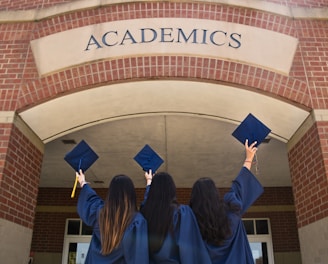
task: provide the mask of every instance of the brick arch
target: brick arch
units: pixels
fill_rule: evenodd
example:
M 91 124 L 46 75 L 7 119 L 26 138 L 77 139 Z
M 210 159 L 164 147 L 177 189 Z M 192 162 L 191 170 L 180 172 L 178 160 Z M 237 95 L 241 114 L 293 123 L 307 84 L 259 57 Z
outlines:
M 43 19 L 37 22 L 36 29 L 32 33 L 32 39 L 39 38 L 52 34 L 68 30 L 91 25 L 109 22 L 138 19 L 155 18 L 181 18 L 200 19 L 241 24 L 277 32 L 295 37 L 297 33 L 295 30 L 295 24 L 293 18 L 250 8 L 246 8 L 242 6 L 227 5 L 219 3 L 197 2 L 190 3 L 184 2 L 155 2 L 128 2 L 102 6 L 98 8 L 94 8 L 78 10 L 63 13 Z
M 22 88 L 19 95 L 17 111 L 19 112 L 38 104 L 66 94 L 104 85 L 114 84 L 118 82 L 125 82 L 152 79 L 175 79 L 194 80 L 208 82 L 216 82 L 248 89 L 274 97 L 282 100 L 286 100 L 301 107 L 311 108 L 311 102 L 307 92 L 307 86 L 305 82 L 286 76 L 263 69 L 238 63 L 220 60 L 182 56 L 150 56 L 146 57 L 128 58 L 122 59 L 101 61 L 75 67 L 25 83 Z
M 226 61 L 214 58 L 206 58 L 186 56 L 148 56 L 124 58 L 114 58 L 90 63 L 66 69 L 43 77 L 39 77 L 34 64 L 26 65 L 27 79 L 22 85 L 17 98 L 17 108 L 19 112 L 25 109 L 58 96 L 102 85 L 107 85 L 111 83 L 149 79 L 174 79 L 178 78 L 189 79 L 207 82 L 222 82 L 226 84 L 241 87 L 272 96 L 306 108 L 312 107 L 306 80 L 304 67 L 302 66 L 301 53 L 298 48 L 295 58 L 296 65 L 291 69 L 290 76 L 284 75 L 254 66 L 231 61 Z M 134 2 L 118 3 L 97 8 L 73 11 L 42 19 L 34 24 L 31 33 L 31 40 L 72 29 L 95 24 L 128 19 L 135 19 L 163 17 L 206 19 L 214 21 L 223 21 L 256 27 L 296 37 L 296 32 L 294 22 L 291 18 L 259 10 L 245 8 L 204 1 L 195 3 L 177 2 Z M 29 49 L 28 56 L 28 61 L 35 61 Z

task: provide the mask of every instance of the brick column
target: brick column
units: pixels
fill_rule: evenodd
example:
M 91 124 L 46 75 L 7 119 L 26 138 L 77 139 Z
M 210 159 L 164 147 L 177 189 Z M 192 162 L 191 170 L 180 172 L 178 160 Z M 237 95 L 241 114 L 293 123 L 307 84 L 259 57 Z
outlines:
M 326 109 L 322 111 L 315 111 L 300 129 L 297 139 L 293 139 L 294 142 L 289 142 L 289 158 L 297 218 L 302 260 L 302 264 L 307 264 L 318 263 L 322 264 L 327 263 L 328 255 L 328 114 Z
M 1 263 L 28 263 L 28 259 L 30 251 L 35 211 L 43 154 L 43 145 L 30 129 L 26 127 L 22 121 L 12 112 L 0 112 L 0 249 L 0 255 Z

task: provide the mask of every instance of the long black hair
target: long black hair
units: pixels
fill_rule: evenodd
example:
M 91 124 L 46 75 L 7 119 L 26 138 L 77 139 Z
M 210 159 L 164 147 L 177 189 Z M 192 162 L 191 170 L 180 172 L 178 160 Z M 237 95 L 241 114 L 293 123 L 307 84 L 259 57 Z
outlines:
M 150 253 L 154 253 L 160 250 L 164 241 L 166 237 L 169 232 L 173 232 L 173 216 L 175 208 L 177 208 L 178 204 L 176 200 L 176 187 L 172 177 L 168 173 L 164 172 L 159 172 L 154 175 L 152 181 L 148 195 L 147 199 L 141 209 L 141 212 L 144 216 L 147 221 L 148 225 L 148 233 L 149 247 Z
M 227 206 L 224 202 L 219 196 L 219 192 L 215 185 L 214 181 L 210 178 L 205 177 L 197 180 L 193 185 L 191 194 L 190 205 L 196 217 L 203 239 L 207 242 L 214 245 L 218 246 L 223 244 L 224 240 L 228 238 L 231 233 L 230 225 L 229 220 L 227 214 Z

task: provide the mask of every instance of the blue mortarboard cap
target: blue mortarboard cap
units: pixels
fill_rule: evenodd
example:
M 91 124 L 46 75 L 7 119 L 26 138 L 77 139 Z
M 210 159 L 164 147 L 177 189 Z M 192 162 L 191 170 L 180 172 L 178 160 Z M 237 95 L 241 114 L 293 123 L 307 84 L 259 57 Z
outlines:
M 259 146 L 270 132 L 272 131 L 253 115 L 250 113 L 240 124 L 235 130 L 232 134 L 233 136 L 243 144 L 245 144 L 246 139 L 248 139 L 248 143 L 250 144 L 254 142 L 254 141 L 258 141 L 257 142 L 256 146 Z
M 67 162 L 75 171 L 79 172 L 80 168 L 84 173 L 98 158 L 98 156 L 84 140 L 82 140 L 79 144 L 74 147 L 70 152 L 66 154 L 64 158 Z
M 154 174 L 164 161 L 162 159 L 147 143 L 134 158 L 135 161 L 141 166 L 143 170 L 148 172 L 151 169 Z

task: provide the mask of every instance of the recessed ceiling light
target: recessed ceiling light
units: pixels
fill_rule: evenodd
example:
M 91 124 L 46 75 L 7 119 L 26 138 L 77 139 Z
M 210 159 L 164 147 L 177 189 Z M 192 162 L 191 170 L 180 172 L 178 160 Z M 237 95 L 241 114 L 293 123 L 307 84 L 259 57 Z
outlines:
M 105 182 L 100 180 L 96 180 L 92 182 L 95 182 L 93 183 L 99 184 L 103 184 Z
M 77 142 L 73 139 L 64 139 L 62 140 L 63 144 L 68 144 L 75 145 L 76 143 Z

